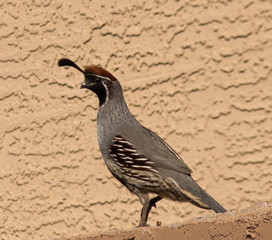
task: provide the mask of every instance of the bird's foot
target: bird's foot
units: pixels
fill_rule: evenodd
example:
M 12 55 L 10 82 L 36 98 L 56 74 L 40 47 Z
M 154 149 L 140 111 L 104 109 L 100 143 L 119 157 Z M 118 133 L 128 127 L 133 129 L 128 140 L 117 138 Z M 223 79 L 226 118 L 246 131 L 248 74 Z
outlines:
M 146 223 L 139 223 L 139 224 L 136 228 L 146 227 L 150 227 L 150 225 Z

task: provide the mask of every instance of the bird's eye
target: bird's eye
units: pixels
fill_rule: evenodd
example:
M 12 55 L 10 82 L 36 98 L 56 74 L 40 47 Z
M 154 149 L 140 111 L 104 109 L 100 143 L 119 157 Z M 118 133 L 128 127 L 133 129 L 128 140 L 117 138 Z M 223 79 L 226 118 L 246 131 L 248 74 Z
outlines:
M 95 79 L 96 83 L 99 83 L 100 82 L 100 78 L 96 77 Z

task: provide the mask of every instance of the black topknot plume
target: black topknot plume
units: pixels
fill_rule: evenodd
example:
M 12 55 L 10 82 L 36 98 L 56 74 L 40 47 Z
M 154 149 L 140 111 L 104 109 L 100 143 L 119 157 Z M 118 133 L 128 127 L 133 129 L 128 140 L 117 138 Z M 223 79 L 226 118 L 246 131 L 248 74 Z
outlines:
M 86 73 L 72 61 L 70 59 L 66 58 L 62 58 L 58 61 L 58 65 L 59 67 L 66 66 L 70 66 L 75 68 L 84 74 Z

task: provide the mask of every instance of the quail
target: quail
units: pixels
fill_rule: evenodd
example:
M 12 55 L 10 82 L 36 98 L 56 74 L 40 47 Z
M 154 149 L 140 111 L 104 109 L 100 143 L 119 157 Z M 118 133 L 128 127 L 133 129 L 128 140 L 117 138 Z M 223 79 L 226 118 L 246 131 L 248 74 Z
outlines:
M 66 58 L 61 58 L 58 63 L 59 66 L 70 66 L 75 68 L 84 74 L 85 80 L 82 84 L 81 88 L 90 90 L 96 94 L 99 100 L 99 108 L 97 118 L 97 132 L 99 145 L 102 155 L 109 170 L 117 180 L 127 187 L 129 191 L 137 195 L 142 205 L 140 222 L 138 227 L 146 226 L 149 213 L 152 207 L 156 207 L 156 203 L 163 198 L 167 198 L 176 201 L 185 202 L 189 202 L 198 207 L 205 209 L 210 209 L 218 213 L 226 211 L 218 202 L 207 193 L 195 182 L 191 176 L 192 171 L 175 151 L 161 138 L 157 134 L 141 125 L 135 118 L 130 111 L 125 101 L 122 88 L 119 81 L 109 72 L 99 66 L 93 65 L 87 66 L 84 71 L 72 61 Z M 150 194 L 156 195 L 150 200 Z

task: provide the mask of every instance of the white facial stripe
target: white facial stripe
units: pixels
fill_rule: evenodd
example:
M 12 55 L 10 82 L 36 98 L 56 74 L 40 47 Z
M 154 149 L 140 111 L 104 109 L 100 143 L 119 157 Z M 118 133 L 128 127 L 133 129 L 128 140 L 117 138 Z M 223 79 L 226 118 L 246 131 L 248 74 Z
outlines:
M 102 107 L 108 102 L 109 98 L 109 92 L 107 87 L 105 83 L 102 81 L 102 83 L 104 87 L 106 90 L 106 99 L 102 106 L 100 108 Z M 104 79 L 108 80 L 110 79 L 106 78 Z
M 110 81 L 113 81 L 111 79 L 100 75 L 94 74 L 89 74 L 89 76 L 91 76 L 99 78 Z M 88 76 L 88 75 L 87 74 L 87 76 Z

